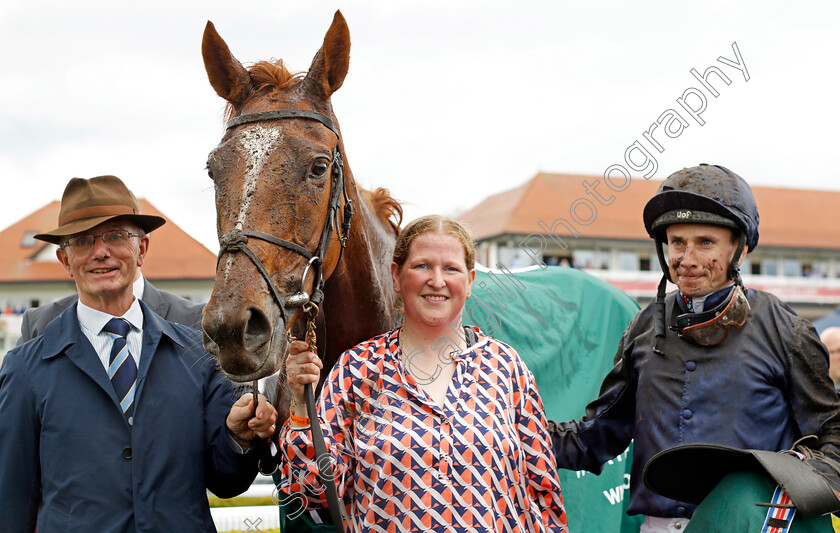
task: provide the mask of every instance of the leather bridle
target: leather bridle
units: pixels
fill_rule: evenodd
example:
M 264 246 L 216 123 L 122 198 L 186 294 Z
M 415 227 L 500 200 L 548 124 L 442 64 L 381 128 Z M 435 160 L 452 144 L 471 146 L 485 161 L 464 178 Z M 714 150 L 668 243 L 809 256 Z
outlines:
M 330 118 L 323 114 L 307 110 L 273 110 L 238 116 L 227 122 L 226 130 L 245 124 L 264 121 L 284 119 L 304 119 L 318 121 L 332 131 L 338 139 L 332 157 L 330 196 L 326 217 L 318 245 L 314 254 L 299 244 L 259 231 L 234 229 L 221 237 L 218 261 L 227 253 L 242 252 L 250 259 L 264 279 L 275 301 L 279 307 L 284 321 L 284 326 L 288 326 L 283 308 L 305 307 L 310 302 L 320 308 L 324 297 L 323 288 L 325 281 L 323 277 L 323 262 L 328 249 L 334 227 L 341 245 L 337 267 L 340 262 L 349 236 L 350 223 L 353 213 L 353 205 L 347 193 L 343 160 L 340 149 L 340 135 Z M 309 262 L 301 279 L 301 286 L 298 292 L 284 300 L 271 279 L 264 265 L 248 245 L 249 238 L 258 239 L 289 250 L 302 256 Z M 306 273 L 311 266 L 315 277 L 311 296 L 304 291 Z M 341 224 L 339 229 L 339 213 L 342 195 L 344 199 Z
M 221 237 L 217 266 L 224 254 L 242 252 L 253 263 L 264 279 L 279 309 L 287 335 L 291 339 L 291 327 L 286 320 L 285 309 L 300 308 L 309 316 L 310 350 L 314 347 L 314 322 L 323 302 L 324 292 L 323 262 L 330 244 L 333 230 L 337 232 L 340 245 L 339 257 L 335 267 L 340 264 L 348 238 L 353 210 L 352 202 L 347 193 L 344 164 L 340 149 L 340 134 L 330 118 L 318 112 L 307 110 L 272 110 L 235 117 L 227 123 L 226 130 L 245 124 L 272 120 L 293 119 L 315 120 L 330 129 L 337 137 L 336 147 L 332 153 L 330 195 L 326 218 L 317 247 L 314 254 L 299 244 L 259 231 L 234 229 Z M 301 278 L 299 291 L 285 299 L 280 294 L 262 262 L 248 245 L 248 239 L 258 239 L 289 250 L 302 256 L 308 261 Z M 311 384 L 306 384 L 304 390 L 307 412 L 310 420 L 312 437 L 316 455 L 315 460 L 320 469 L 319 475 L 326 489 L 325 494 L 333 524 L 339 533 L 343 532 L 343 522 L 331 464 L 316 412 L 314 396 Z M 267 475 L 277 471 L 277 459 L 271 455 L 267 440 L 260 440 L 256 443 L 260 471 Z M 311 295 L 305 292 L 305 281 L 310 267 L 314 275 Z M 258 403 L 257 386 L 253 383 L 255 416 Z M 343 195 L 344 203 L 339 229 L 339 211 Z

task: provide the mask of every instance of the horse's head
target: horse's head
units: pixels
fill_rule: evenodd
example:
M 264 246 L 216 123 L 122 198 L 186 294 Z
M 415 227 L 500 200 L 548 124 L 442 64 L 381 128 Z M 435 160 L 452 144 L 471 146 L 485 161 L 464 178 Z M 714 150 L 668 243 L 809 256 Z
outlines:
M 209 154 L 208 172 L 215 185 L 217 228 L 221 246 L 213 294 L 204 311 L 203 326 L 207 351 L 217 356 L 223 370 L 235 381 L 248 381 L 271 374 L 281 366 L 286 348 L 285 329 L 303 318 L 302 305 L 315 289 L 314 282 L 319 270 L 327 278 L 338 262 L 340 246 L 335 231 L 318 253 L 323 232 L 336 225 L 335 212 L 328 209 L 340 166 L 340 141 L 330 101 L 331 95 L 340 87 L 348 71 L 350 42 L 348 27 L 338 11 L 306 76 L 294 76 L 279 62 L 261 62 L 245 70 L 209 21 L 205 30 L 202 45 L 203 58 L 211 85 L 228 104 L 230 122 L 219 146 Z M 322 256 L 310 261 L 312 255 Z

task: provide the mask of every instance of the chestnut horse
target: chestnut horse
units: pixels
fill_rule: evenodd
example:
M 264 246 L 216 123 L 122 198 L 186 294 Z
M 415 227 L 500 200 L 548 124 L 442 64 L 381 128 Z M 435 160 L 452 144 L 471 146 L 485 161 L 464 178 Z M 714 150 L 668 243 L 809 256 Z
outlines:
M 209 21 L 202 40 L 203 61 L 213 89 L 226 100 L 229 123 L 220 144 L 209 155 L 208 172 L 215 185 L 217 229 L 221 245 L 214 288 L 203 318 L 206 350 L 217 357 L 222 369 L 232 381 L 245 382 L 268 376 L 282 368 L 287 350 L 287 328 L 300 338 L 304 337 L 305 310 L 313 310 L 308 302 L 322 295 L 318 343 L 324 362 L 321 383 L 343 351 L 366 339 L 395 327 L 399 321 L 390 272 L 394 244 L 403 210 L 384 188 L 371 192 L 358 187 L 349 168 L 342 163 L 344 148 L 330 98 L 341 86 L 348 71 L 350 42 L 348 26 L 338 11 L 306 75 L 292 75 L 280 61 L 257 63 L 246 70 L 235 57 Z M 283 378 L 279 381 L 275 403 L 279 413 L 278 428 L 288 417 L 288 389 Z M 353 208 L 349 229 L 341 224 L 340 212 Z M 320 276 L 324 281 L 322 294 L 317 281 Z

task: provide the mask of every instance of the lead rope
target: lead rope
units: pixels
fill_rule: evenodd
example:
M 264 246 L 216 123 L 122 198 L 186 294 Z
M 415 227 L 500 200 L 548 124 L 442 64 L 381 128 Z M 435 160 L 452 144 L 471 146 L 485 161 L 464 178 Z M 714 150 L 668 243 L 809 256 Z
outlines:
M 343 533 L 343 522 L 331 460 L 327 450 L 316 409 L 312 384 L 304 384 L 304 390 L 305 402 L 312 435 L 313 446 L 315 450 L 315 463 L 319 472 L 319 477 L 325 488 L 325 494 L 331 519 L 337 533 Z M 307 323 L 306 339 L 310 351 L 317 354 L 317 344 L 315 322 L 319 309 L 316 305 L 310 302 L 308 311 L 309 317 Z M 287 339 L 290 344 L 296 340 L 289 329 L 287 333 Z
M 269 476 L 275 473 L 278 469 L 278 465 L 271 453 L 270 445 L 274 437 L 274 432 L 269 438 L 257 438 L 254 445 L 258 460 L 257 461 L 258 471 L 265 476 Z M 254 401 L 254 411 L 253 418 L 256 418 L 259 399 L 258 380 L 252 381 L 252 390 Z

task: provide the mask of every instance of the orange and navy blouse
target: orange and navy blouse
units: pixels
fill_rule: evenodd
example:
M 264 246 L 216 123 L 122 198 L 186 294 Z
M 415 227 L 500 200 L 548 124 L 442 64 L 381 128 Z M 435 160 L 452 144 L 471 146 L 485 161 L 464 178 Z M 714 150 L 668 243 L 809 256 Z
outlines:
M 444 360 L 450 357 L 457 363 L 442 408 L 429 398 L 408 371 L 398 344 L 399 328 L 375 337 L 343 353 L 324 384 L 318 408 L 322 428 L 333 463 L 337 489 L 344 506 L 345 530 L 355 532 L 567 532 L 566 516 L 544 410 L 532 375 L 513 348 L 474 329 L 479 340 L 463 352 L 440 351 Z M 326 505 L 323 489 L 317 477 L 310 431 L 287 421 L 281 433 L 283 491 L 299 498 L 310 508 Z

